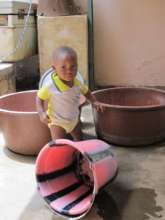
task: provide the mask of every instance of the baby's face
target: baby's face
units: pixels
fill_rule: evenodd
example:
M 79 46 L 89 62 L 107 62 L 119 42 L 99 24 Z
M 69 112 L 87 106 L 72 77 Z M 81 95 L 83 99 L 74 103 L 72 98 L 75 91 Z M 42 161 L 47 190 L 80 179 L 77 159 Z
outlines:
M 63 56 L 65 57 L 61 57 L 54 61 L 54 62 L 53 66 L 55 67 L 55 71 L 57 75 L 58 75 L 60 79 L 68 82 L 73 80 L 75 77 L 77 73 L 77 58 L 75 57 L 67 56 Z

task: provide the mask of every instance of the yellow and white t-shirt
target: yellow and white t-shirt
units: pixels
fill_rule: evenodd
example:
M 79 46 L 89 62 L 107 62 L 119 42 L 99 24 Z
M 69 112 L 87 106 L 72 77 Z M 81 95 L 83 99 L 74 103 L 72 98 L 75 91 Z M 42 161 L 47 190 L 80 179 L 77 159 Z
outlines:
M 88 87 L 80 82 L 76 77 L 75 77 L 73 86 L 71 87 L 67 86 L 63 81 L 59 79 L 58 75 L 54 74 L 53 72 L 51 82 L 47 85 L 42 87 L 38 92 L 37 94 L 40 99 L 44 100 L 48 100 L 48 110 L 47 112 L 50 119 L 54 118 L 65 121 L 71 121 L 76 119 L 79 115 L 79 108 L 80 94 L 84 94 L 85 95 L 88 91 Z

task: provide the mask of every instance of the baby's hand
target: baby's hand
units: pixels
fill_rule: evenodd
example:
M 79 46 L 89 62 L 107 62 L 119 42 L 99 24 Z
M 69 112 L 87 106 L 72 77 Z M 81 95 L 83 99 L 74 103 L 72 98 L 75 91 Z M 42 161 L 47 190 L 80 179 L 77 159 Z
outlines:
M 96 108 L 96 112 L 97 111 L 103 112 L 105 109 L 105 108 L 102 103 L 98 101 L 95 101 L 91 104 Z
M 50 120 L 47 114 L 45 113 L 47 112 L 43 112 L 39 114 L 39 115 L 41 122 L 42 122 L 47 125 L 49 122 L 50 124 Z

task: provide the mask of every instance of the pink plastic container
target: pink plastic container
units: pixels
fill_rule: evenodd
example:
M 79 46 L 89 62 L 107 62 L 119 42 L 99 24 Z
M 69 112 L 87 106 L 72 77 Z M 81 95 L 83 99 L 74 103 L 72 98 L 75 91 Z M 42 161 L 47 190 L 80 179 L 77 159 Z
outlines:
M 5 146 L 14 152 L 26 155 L 34 155 L 38 154 L 41 149 L 47 142 L 51 140 L 49 128 L 41 122 L 39 118 L 38 114 L 36 110 L 36 105 L 35 103 L 37 90 L 28 90 L 30 91 L 25 91 L 8 94 L 0 96 L 0 130 L 4 136 L 5 142 Z
M 86 215 L 92 206 L 96 195 L 102 187 L 103 187 L 115 178 L 117 173 L 117 162 L 111 150 L 110 146 L 106 143 L 102 141 L 98 140 L 90 140 L 77 142 L 73 142 L 69 140 L 64 139 L 60 139 L 55 142 L 50 142 L 44 147 L 43 147 L 38 156 L 36 162 L 36 176 L 38 188 L 40 194 L 46 202 L 51 210 L 55 213 L 67 218 L 71 218 L 76 219 L 80 218 Z

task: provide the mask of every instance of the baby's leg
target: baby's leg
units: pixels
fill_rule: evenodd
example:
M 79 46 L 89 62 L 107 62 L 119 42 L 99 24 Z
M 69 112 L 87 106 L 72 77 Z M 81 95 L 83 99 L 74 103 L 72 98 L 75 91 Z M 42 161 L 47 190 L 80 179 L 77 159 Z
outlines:
M 60 139 L 65 138 L 66 134 L 66 132 L 62 127 L 54 125 L 52 125 L 51 124 L 50 129 L 52 140 Z
M 74 141 L 78 141 L 82 140 L 82 133 L 80 120 L 74 129 L 71 133 L 72 137 L 73 137 Z

